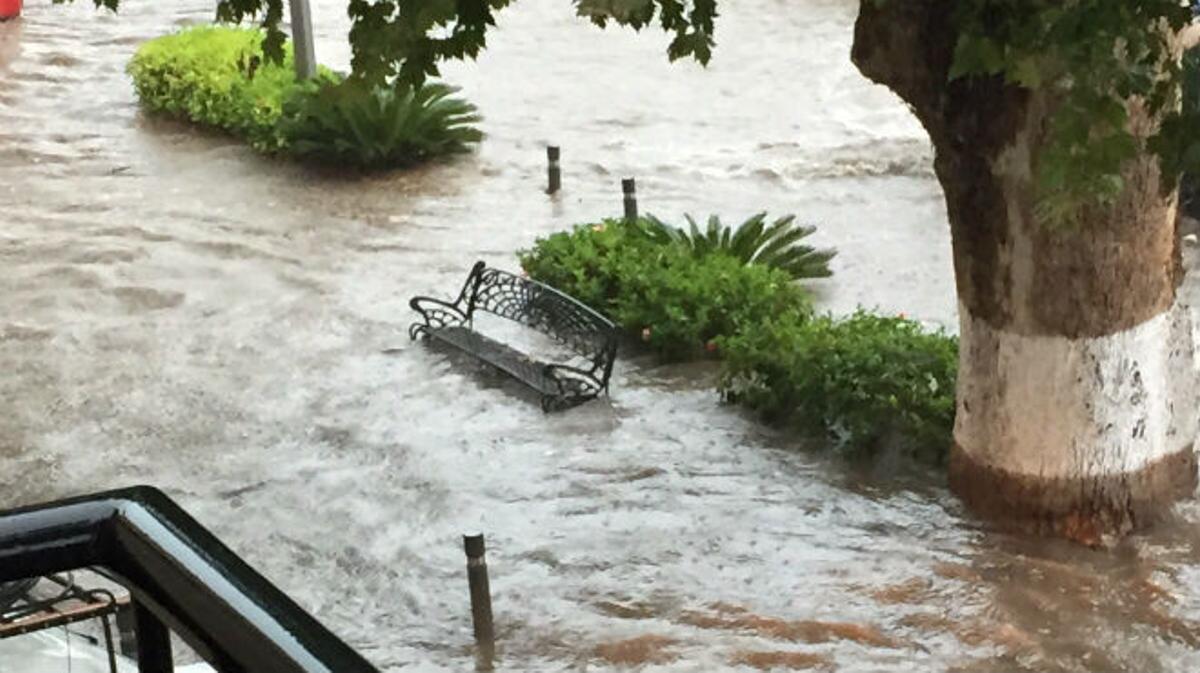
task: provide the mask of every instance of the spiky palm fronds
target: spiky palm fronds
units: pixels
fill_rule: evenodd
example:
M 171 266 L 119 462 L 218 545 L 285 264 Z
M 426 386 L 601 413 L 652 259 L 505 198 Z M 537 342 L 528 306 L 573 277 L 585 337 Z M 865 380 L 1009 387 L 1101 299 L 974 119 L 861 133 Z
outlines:
M 324 87 L 295 106 L 288 132 L 294 153 L 327 161 L 354 164 L 370 168 L 381 168 L 410 165 L 437 156 L 465 151 L 482 138 L 482 134 L 474 125 L 481 120 L 474 105 L 453 96 L 459 89 L 439 83 L 428 83 L 421 87 L 366 87 L 354 81 L 348 80 Z
M 719 252 L 731 255 L 747 264 L 759 264 L 782 270 L 795 279 L 828 277 L 832 274 L 827 263 L 837 254 L 831 249 L 820 250 L 800 242 L 817 231 L 814 226 L 796 224 L 794 214 L 781 217 L 768 224 L 766 212 L 751 217 L 735 229 L 722 224 L 718 216 L 711 215 L 703 230 L 690 215 L 685 215 L 688 225 L 687 229 L 671 226 L 652 216 L 648 216 L 639 223 L 640 230 L 648 239 L 665 244 L 669 243 L 681 245 L 698 257 Z

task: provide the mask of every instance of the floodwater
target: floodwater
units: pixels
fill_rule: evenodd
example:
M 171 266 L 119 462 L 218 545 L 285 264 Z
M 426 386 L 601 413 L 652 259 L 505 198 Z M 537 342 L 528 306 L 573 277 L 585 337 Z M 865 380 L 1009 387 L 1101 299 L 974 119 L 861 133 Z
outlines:
M 598 30 L 576 19 L 565 0 L 523 0 L 506 12 L 480 61 L 446 68 L 484 112 L 489 137 L 478 153 L 419 171 L 363 178 L 322 174 L 256 156 L 234 141 L 140 115 L 123 68 L 138 42 L 211 16 L 211 2 L 128 2 L 120 17 L 34 0 L 22 20 L 0 26 L 0 504 L 13 505 L 136 483 L 158 485 L 383 670 L 458 671 L 473 665 L 461 533 L 486 532 L 503 671 L 836 669 L 841 671 L 1184 670 L 1200 666 L 1200 507 L 1185 504 L 1177 520 L 1104 553 L 995 533 L 963 512 L 937 475 L 887 461 L 858 467 L 812 451 L 718 403 L 709 365 L 659 366 L 636 356 L 619 362 L 610 399 L 548 417 L 491 376 L 407 342 L 410 295 L 454 293 L 476 258 L 513 268 L 515 252 L 545 233 L 620 211 L 619 178 L 637 176 L 642 209 L 667 218 L 718 212 L 733 220 L 763 209 L 820 224 L 819 242 L 838 247 L 834 279 L 818 284 L 823 306 L 840 313 L 862 304 L 953 328 L 956 319 L 944 211 L 921 130 L 894 96 L 864 81 L 847 61 L 855 3 L 849 0 L 743 0 L 725 4 L 712 67 L 667 63 L 661 35 Z M 336 67 L 346 65 L 344 2 L 322 0 L 316 10 L 319 56 Z M 546 143 L 563 146 L 565 192 L 553 199 L 543 194 Z

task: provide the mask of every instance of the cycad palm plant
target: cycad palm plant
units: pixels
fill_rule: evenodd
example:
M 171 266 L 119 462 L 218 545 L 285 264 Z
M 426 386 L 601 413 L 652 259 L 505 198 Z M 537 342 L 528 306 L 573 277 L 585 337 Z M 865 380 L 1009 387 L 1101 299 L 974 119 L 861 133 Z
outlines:
M 440 83 L 428 83 L 418 88 L 368 87 L 352 79 L 326 86 L 296 101 L 292 107 L 286 131 L 293 152 L 301 156 L 374 168 L 383 168 L 409 165 L 437 156 L 466 151 L 470 145 L 482 139 L 482 133 L 473 125 L 482 120 L 473 104 L 452 96 L 459 89 Z
M 735 229 L 722 224 L 718 216 L 710 216 L 703 231 L 690 215 L 685 215 L 688 225 L 687 229 L 671 226 L 652 216 L 648 216 L 639 222 L 638 229 L 648 238 L 659 243 L 680 245 L 688 249 L 697 257 L 719 252 L 733 256 L 746 264 L 758 264 L 782 270 L 795 279 L 827 277 L 833 275 L 828 264 L 837 252 L 828 249 L 820 250 L 800 242 L 815 232 L 816 227 L 796 224 L 794 215 L 787 215 L 767 224 L 767 213 L 763 212 L 753 216 Z

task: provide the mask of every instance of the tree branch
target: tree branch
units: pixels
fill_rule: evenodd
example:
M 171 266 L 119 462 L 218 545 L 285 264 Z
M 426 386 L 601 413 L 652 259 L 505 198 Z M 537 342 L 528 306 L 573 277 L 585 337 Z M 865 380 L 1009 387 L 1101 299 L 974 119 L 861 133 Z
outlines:
M 860 0 L 860 12 L 856 22 L 852 60 L 864 76 L 891 89 L 912 106 L 925 125 L 940 125 L 939 99 L 946 86 L 954 51 L 956 35 L 950 24 L 954 4 L 952 0 L 909 0 L 886 2 L 874 0 Z

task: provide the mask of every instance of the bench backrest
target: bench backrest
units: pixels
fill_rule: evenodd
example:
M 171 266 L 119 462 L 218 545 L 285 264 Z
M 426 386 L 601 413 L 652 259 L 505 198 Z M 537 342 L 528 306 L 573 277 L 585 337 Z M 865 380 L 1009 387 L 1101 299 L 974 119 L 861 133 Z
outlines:
M 617 343 L 617 330 L 612 322 L 594 310 L 560 291 L 536 281 L 486 266 L 481 262 L 475 266 L 464 290 L 469 290 L 467 317 L 477 310 L 488 312 L 517 322 L 549 336 L 592 362 L 594 371 L 602 370 L 605 380 L 615 358 Z

